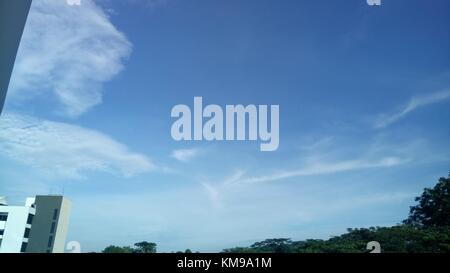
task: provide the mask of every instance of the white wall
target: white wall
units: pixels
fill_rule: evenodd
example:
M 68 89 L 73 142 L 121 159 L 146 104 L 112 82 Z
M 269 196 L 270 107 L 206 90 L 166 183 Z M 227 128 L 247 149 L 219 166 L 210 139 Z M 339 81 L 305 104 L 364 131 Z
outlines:
M 30 207 L 10 206 L 0 206 L 0 212 L 8 212 L 8 217 L 7 221 L 5 225 L 5 229 L 0 248 L 0 253 L 20 253 L 21 248 L 23 240 L 23 237 L 26 226 L 27 219 L 31 209 Z

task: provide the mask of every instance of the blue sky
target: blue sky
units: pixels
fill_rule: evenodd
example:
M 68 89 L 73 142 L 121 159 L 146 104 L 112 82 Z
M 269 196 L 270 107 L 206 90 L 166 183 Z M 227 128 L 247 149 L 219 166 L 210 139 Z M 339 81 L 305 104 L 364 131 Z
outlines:
M 450 171 L 450 35 L 450 3 L 446 1 L 383 1 L 380 7 L 369 7 L 364 0 L 340 1 L 195 1 L 167 0 L 99 1 L 81 0 L 81 6 L 68 6 L 64 1 L 42 0 L 33 3 L 17 58 L 4 111 L 0 119 L 0 192 L 15 203 L 22 202 L 27 195 L 64 193 L 74 203 L 68 240 L 79 240 L 84 251 L 98 251 L 111 244 L 128 245 L 144 240 L 157 242 L 161 251 L 184 250 L 213 251 L 275 237 L 289 237 L 294 239 L 325 238 L 344 232 L 346 228 L 395 225 L 405 218 L 416 195 Z M 192 105 L 194 96 L 202 96 L 205 104 L 280 104 L 280 148 L 274 152 L 260 152 L 257 142 L 175 142 L 170 135 L 172 107 L 177 104 Z

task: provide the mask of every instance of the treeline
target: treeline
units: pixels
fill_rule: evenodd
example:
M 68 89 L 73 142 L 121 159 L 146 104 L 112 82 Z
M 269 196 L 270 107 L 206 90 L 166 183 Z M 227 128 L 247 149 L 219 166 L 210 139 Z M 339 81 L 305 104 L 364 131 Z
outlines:
M 442 177 L 434 187 L 425 189 L 421 196 L 416 197 L 417 205 L 411 207 L 408 218 L 401 224 L 391 227 L 379 227 L 348 229 L 347 233 L 325 240 L 310 239 L 299 241 L 293 241 L 288 238 L 281 238 L 269 239 L 255 243 L 248 247 L 236 247 L 222 250 L 226 253 L 362 253 L 367 252 L 367 242 L 376 241 L 380 243 L 382 252 L 413 253 L 450 253 L 450 173 L 447 178 Z M 102 253 L 156 253 L 156 244 L 146 242 L 136 243 L 134 248 L 111 246 L 104 249 Z M 190 253 L 189 248 L 185 253 Z
M 126 246 L 119 246 L 111 245 L 102 250 L 102 253 L 156 253 L 157 251 L 157 244 L 152 242 L 143 241 L 138 243 L 134 244 L 134 247 Z M 187 249 L 183 251 L 178 251 L 175 253 L 192 253 L 191 249 Z
M 157 244 L 155 243 L 143 241 L 143 242 L 136 243 L 135 242 L 134 247 L 127 246 L 123 247 L 111 245 L 105 248 L 102 252 L 103 253 L 156 253 L 157 251 Z
M 367 229 L 363 228 L 359 229 L 349 229 L 347 233 L 327 240 L 316 240 L 312 239 L 301 241 L 292 241 L 289 239 L 268 239 L 264 241 L 255 243 L 249 247 L 238 247 L 222 250 L 226 253 L 361 253 L 370 252 L 366 248 L 368 242 L 372 241 L 376 241 L 380 243 L 382 252 L 411 253 L 423 253 L 427 252 L 440 253 L 438 252 L 450 253 L 450 227 L 440 227 L 420 228 L 407 225 L 400 225 L 392 227 L 375 227 Z

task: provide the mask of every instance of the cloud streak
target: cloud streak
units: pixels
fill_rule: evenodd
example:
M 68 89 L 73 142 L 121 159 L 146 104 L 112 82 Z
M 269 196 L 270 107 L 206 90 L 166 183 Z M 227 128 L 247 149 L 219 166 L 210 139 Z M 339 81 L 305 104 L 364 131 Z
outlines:
M 55 122 L 17 114 L 5 114 L 0 120 L 0 155 L 4 156 L 53 175 L 76 179 L 83 177 L 82 173 L 88 171 L 99 171 L 117 174 L 127 177 L 154 170 L 156 167 L 147 156 L 132 152 L 124 145 L 106 135 L 96 131 L 65 123 Z
M 199 154 L 199 150 L 197 149 L 179 149 L 173 151 L 171 156 L 177 160 L 183 162 L 187 162 L 191 160 Z
M 212 183 L 203 181 L 200 183 L 205 191 L 213 206 L 219 208 L 223 207 L 223 195 L 228 191 L 237 186 L 250 185 L 272 182 L 298 177 L 321 175 L 343 172 L 353 171 L 376 168 L 387 168 L 396 166 L 408 162 L 408 160 L 398 157 L 381 157 L 383 158 L 372 160 L 363 158 L 359 159 L 343 161 L 339 161 L 331 163 L 316 162 L 297 169 L 275 172 L 267 175 L 259 176 L 245 176 L 246 172 L 242 170 L 238 170 L 233 173 L 227 178 L 219 183 Z
M 374 128 L 379 129 L 384 128 L 400 120 L 410 113 L 414 111 L 418 108 L 422 107 L 436 103 L 446 100 L 450 98 L 450 88 L 445 90 L 441 91 L 421 96 L 414 97 L 410 99 L 410 100 L 403 109 L 395 113 L 391 114 L 383 114 L 375 121 Z
M 250 184 L 274 181 L 296 177 L 305 176 L 329 174 L 333 173 L 366 169 L 372 168 L 391 167 L 404 163 L 406 160 L 396 157 L 383 157 L 383 158 L 373 161 L 362 159 L 343 161 L 332 163 L 317 163 L 311 164 L 303 168 L 285 171 L 263 176 L 250 177 L 238 180 L 236 182 L 243 184 Z
M 123 69 L 123 62 L 131 52 L 131 44 L 123 34 L 115 28 L 103 10 L 91 0 L 84 0 L 80 6 L 69 6 L 66 1 L 41 0 L 33 2 L 24 32 L 12 77 L 10 89 L 10 98 L 21 100 L 29 100 L 39 96 L 46 96 L 55 97 L 60 107 L 59 111 L 70 117 L 77 117 L 102 102 L 103 91 L 102 84 L 110 80 Z

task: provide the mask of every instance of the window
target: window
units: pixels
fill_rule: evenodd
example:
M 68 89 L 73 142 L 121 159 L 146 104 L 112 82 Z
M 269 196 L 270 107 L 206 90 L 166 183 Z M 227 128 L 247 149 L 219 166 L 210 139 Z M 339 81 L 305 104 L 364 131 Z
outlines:
M 8 213 L 2 212 L 0 212 L 0 221 L 7 221 L 8 215 Z
M 34 216 L 33 214 L 30 214 L 28 215 L 27 224 L 32 224 L 32 223 Z
M 50 236 L 48 242 L 48 248 L 51 248 L 53 240 L 53 236 Z
M 55 209 L 54 212 L 53 216 L 53 220 L 56 220 L 58 215 L 58 209 Z
M 22 253 L 26 252 L 27 244 L 29 243 L 23 242 L 21 248 L 21 253 Z
M 55 233 L 56 225 L 56 224 L 54 221 L 51 226 L 51 228 L 50 233 L 53 234 Z
M 24 238 L 29 238 L 30 230 L 29 228 L 26 228 L 24 234 Z
M 2 229 L 0 229 L 0 235 L 3 235 L 4 234 L 4 230 Z

